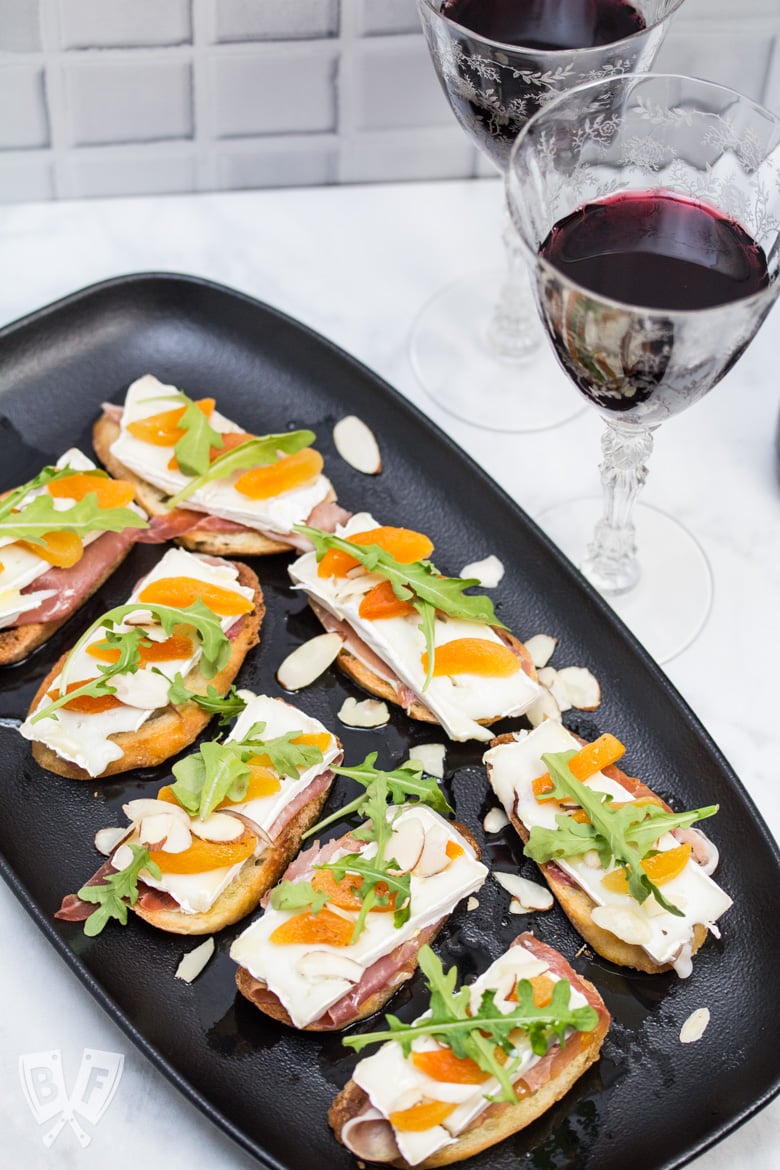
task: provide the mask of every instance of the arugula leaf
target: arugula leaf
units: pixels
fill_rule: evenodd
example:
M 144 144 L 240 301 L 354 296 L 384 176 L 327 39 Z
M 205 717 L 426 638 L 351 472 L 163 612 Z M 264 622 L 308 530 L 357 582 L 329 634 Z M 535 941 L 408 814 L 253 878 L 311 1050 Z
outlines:
M 182 394 L 181 396 L 186 403 L 183 415 L 177 424 L 178 428 L 185 432 L 182 438 L 177 441 L 174 447 L 175 457 L 181 472 L 186 475 L 200 475 L 209 468 L 211 448 L 222 448 L 224 444 L 221 434 L 212 427 L 207 417 L 192 399 Z
M 354 812 L 365 818 L 376 810 L 375 791 L 379 776 L 386 787 L 387 797 L 393 804 L 400 805 L 411 798 L 416 803 L 425 804 L 444 815 L 454 812 L 434 778 L 423 776 L 423 766 L 421 762 L 412 758 L 393 771 L 381 771 L 374 766 L 378 753 L 374 752 L 367 755 L 362 763 L 355 768 L 333 767 L 335 773 L 352 779 L 364 786 L 365 791 L 352 801 L 312 827 L 303 835 L 303 839 L 318 833 L 331 824 L 348 816 Z
M 464 985 L 456 992 L 457 970 L 454 966 L 446 972 L 431 948 L 426 945 L 420 949 L 418 960 L 431 994 L 429 1013 L 408 1025 L 393 1015 L 386 1016 L 388 1030 L 345 1037 L 342 1044 L 358 1051 L 371 1044 L 393 1041 L 399 1042 L 406 1057 L 411 1053 L 413 1040 L 423 1036 L 432 1036 L 440 1043 L 449 1047 L 458 1058 L 471 1058 L 486 1073 L 498 1080 L 501 1091 L 494 1100 L 517 1101 L 512 1079 L 520 1066 L 522 1058 L 515 1057 L 512 1033 L 519 1028 L 526 1032 L 534 1053 L 543 1057 L 555 1039 L 562 1040 L 569 1027 L 581 1032 L 593 1031 L 598 1022 L 598 1013 L 589 1005 L 579 1008 L 570 1007 L 571 986 L 566 979 L 557 981 L 549 1004 L 543 1008 L 535 1006 L 531 981 L 521 979 L 517 985 L 518 1006 L 505 1014 L 495 1007 L 495 989 L 483 991 L 478 1011 L 472 1014 L 470 989 Z M 502 1051 L 508 1060 L 499 1060 L 497 1049 Z
M 316 914 L 324 907 L 328 899 L 327 894 L 315 889 L 309 880 L 292 881 L 283 879 L 272 891 L 270 897 L 270 904 L 275 909 L 301 912 L 309 910 Z
M 65 510 L 56 509 L 54 498 L 47 494 L 36 495 L 21 511 L 13 512 L 5 510 L 0 518 L 0 536 L 29 541 L 45 546 L 45 536 L 53 531 L 74 533 L 84 536 L 96 531 L 122 531 L 127 528 L 146 528 L 149 524 L 140 514 L 127 507 L 99 508 L 97 493 L 88 493 L 84 498 Z
M 197 476 L 166 501 L 166 508 L 174 508 L 203 486 L 213 481 L 225 478 L 236 471 L 276 463 L 279 458 L 279 453 L 292 454 L 312 444 L 316 436 L 309 429 L 261 436 L 248 436 L 247 441 L 216 457 L 210 464 L 198 469 Z M 188 474 L 196 474 L 184 469 L 179 460 L 181 470 Z
M 146 869 L 152 878 L 159 880 L 162 875 L 158 865 L 152 862 L 147 848 L 131 844 L 129 847 L 133 854 L 133 862 L 123 870 L 109 874 L 101 884 L 86 885 L 77 891 L 77 896 L 84 901 L 96 904 L 97 908 L 84 922 L 84 933 L 90 937 L 98 935 L 111 919 L 117 919 L 121 925 L 126 925 L 128 916 L 128 905 L 133 907 L 138 897 L 137 885 L 141 870 Z
M 176 672 L 169 688 L 168 695 L 169 702 L 175 706 L 180 706 L 191 700 L 210 714 L 219 716 L 219 727 L 225 727 L 245 709 L 246 701 L 241 697 L 234 683 L 222 696 L 212 684 L 208 685 L 206 694 L 200 694 L 189 689 L 184 682 L 181 672 Z M 157 673 L 164 674 L 158 668 Z
M 361 901 L 361 905 L 350 942 L 354 943 L 364 930 L 369 912 L 376 907 L 387 907 L 394 894 L 394 928 L 400 928 L 409 919 L 411 911 L 411 876 L 409 872 L 399 873 L 396 861 L 384 859 L 383 850 L 370 858 L 366 858 L 363 853 L 346 854 L 337 860 L 314 868 L 331 870 L 339 883 L 347 876 L 357 876 L 362 880 L 355 884 L 354 892 Z
M 291 743 L 301 732 L 297 730 L 266 740 L 261 737 L 266 723 L 256 721 L 242 740 L 211 741 L 203 743 L 198 750 L 177 763 L 172 770 L 177 782 L 172 787 L 172 792 L 181 805 L 192 815 L 197 815 L 204 821 L 222 800 L 227 799 L 234 803 L 242 801 L 246 794 L 251 774 L 250 759 L 260 755 L 268 757 L 275 772 L 297 780 L 300 775 L 299 769 L 305 771 L 323 760 L 322 752 L 316 745 Z
M 120 633 L 108 629 L 102 644 L 119 649 L 119 657 L 115 662 L 108 665 L 96 664 L 98 676 L 71 690 L 61 691 L 59 697 L 33 716 L 29 722 L 34 723 L 44 718 L 56 718 L 56 711 L 75 699 L 83 697 L 101 697 L 114 695 L 116 691 L 110 680 L 121 674 L 136 672 L 140 664 L 141 647 L 151 644 L 146 631 L 139 628 Z
M 664 909 L 677 916 L 682 916 L 682 911 L 667 900 L 642 867 L 641 862 L 655 851 L 653 847 L 660 836 L 674 828 L 687 828 L 697 821 L 713 815 L 719 808 L 715 805 L 679 814 L 667 812 L 653 803 L 641 805 L 630 802 L 614 808 L 612 797 L 595 791 L 575 778 L 568 763 L 577 752 L 545 753 L 542 757 L 553 782 L 550 797 L 573 799 L 587 812 L 591 824 L 579 824 L 565 814 L 556 815 L 556 830 L 535 826 L 531 831 L 524 853 L 539 864 L 558 858 L 581 855 L 591 849 L 597 850 L 603 868 L 608 868 L 613 860 L 622 867 L 628 883 L 629 893 L 641 905 L 651 893 Z
M 25 499 L 29 493 L 37 491 L 55 480 L 69 477 L 77 473 L 74 469 L 68 466 L 61 468 L 51 465 L 47 465 L 32 479 L 12 490 L 0 500 L 0 521 L 16 510 Z M 96 469 L 92 474 L 104 475 L 106 474 Z
M 140 661 L 140 640 L 147 637 L 145 630 L 114 631 L 114 627 L 130 614 L 140 610 L 151 613 L 169 637 L 176 626 L 184 624 L 193 627 L 200 641 L 201 656 L 199 664 L 200 673 L 206 678 L 212 677 L 222 669 L 231 654 L 230 640 L 222 629 L 219 618 L 199 598 L 187 608 L 176 608 L 148 602 L 134 602 L 113 608 L 95 621 L 78 640 L 67 656 L 60 677 L 60 690 L 58 698 L 36 713 L 29 721 L 34 723 L 43 718 L 55 717 L 58 709 L 74 698 L 83 694 L 96 695 L 115 694 L 115 689 L 107 685 L 108 678 L 120 673 L 134 673 L 138 668 Z M 120 660 L 109 667 L 97 666 L 100 677 L 68 693 L 68 674 L 76 655 L 91 639 L 94 633 L 103 628 L 114 637 L 114 645 L 120 646 Z
M 318 561 L 329 548 L 336 548 L 349 554 L 370 572 L 376 572 L 390 580 L 395 595 L 402 600 L 414 599 L 429 603 L 434 609 L 453 617 L 502 628 L 507 628 L 496 616 L 492 602 L 487 596 L 465 595 L 465 590 L 480 583 L 477 579 L 450 578 L 442 576 L 429 561 L 420 561 L 405 565 L 377 545 L 357 545 L 344 538 L 304 524 L 298 524 L 293 528 L 311 538 Z

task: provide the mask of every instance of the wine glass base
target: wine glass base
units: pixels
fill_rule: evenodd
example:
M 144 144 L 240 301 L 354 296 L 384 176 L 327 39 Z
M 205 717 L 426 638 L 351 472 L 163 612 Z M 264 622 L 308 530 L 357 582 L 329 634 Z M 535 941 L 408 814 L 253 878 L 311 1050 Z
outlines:
M 633 511 L 641 574 L 636 588 L 617 596 L 603 596 L 659 664 L 668 662 L 684 651 L 700 633 L 710 613 L 713 595 L 713 581 L 709 562 L 698 542 L 677 520 L 650 506 L 638 503 Z M 596 523 L 601 516 L 602 502 L 600 496 L 565 502 L 546 510 L 536 519 L 541 527 L 576 566 L 581 566 Z
M 572 419 L 587 408 L 554 359 L 535 313 L 529 314 L 527 325 L 539 342 L 522 357 L 500 356 L 489 347 L 487 338 L 495 305 L 505 274 L 497 270 L 470 274 L 445 287 L 427 302 L 414 322 L 409 343 L 409 356 L 415 374 L 426 393 L 447 412 L 472 425 L 488 430 L 519 433 L 548 429 Z

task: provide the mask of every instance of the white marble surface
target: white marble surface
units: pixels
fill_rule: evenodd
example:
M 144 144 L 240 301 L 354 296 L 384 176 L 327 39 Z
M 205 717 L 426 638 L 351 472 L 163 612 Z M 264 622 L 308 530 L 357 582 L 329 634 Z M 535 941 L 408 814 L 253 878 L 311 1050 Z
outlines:
M 476 431 L 445 416 L 418 389 L 408 362 L 405 343 L 415 311 L 439 286 L 461 274 L 469 260 L 480 266 L 499 259 L 500 189 L 495 181 L 298 190 L 13 206 L 0 212 L 0 323 L 6 323 L 88 283 L 129 271 L 170 270 L 206 276 L 263 299 L 314 327 L 372 367 L 425 410 L 534 516 L 549 505 L 597 488 L 599 420 L 589 412 L 551 432 L 515 436 Z M 776 834 L 780 828 L 777 765 L 780 754 L 776 670 L 780 600 L 780 492 L 774 478 L 772 450 L 780 393 L 776 374 L 780 315 L 775 311 L 743 359 L 707 400 L 660 430 L 645 499 L 674 513 L 697 534 L 713 566 L 716 596 L 709 623 L 693 646 L 666 667 L 669 675 L 726 754 Z M 196 1111 L 137 1052 L 58 959 L 4 885 L 0 884 L 0 930 L 5 958 L 0 968 L 0 1126 L 4 1139 L 0 1164 L 16 1170 L 106 1167 L 116 1170 L 154 1164 L 164 1149 L 167 1170 L 206 1165 L 212 1170 L 249 1170 L 257 1164 Z M 20 1090 L 17 1065 L 21 1053 L 61 1048 L 69 1087 L 86 1046 L 125 1054 L 125 1070 L 117 1095 L 83 1150 L 68 1128 L 48 1151 Z M 780 1100 L 693 1163 L 697 1170 L 774 1170 L 780 1146 Z

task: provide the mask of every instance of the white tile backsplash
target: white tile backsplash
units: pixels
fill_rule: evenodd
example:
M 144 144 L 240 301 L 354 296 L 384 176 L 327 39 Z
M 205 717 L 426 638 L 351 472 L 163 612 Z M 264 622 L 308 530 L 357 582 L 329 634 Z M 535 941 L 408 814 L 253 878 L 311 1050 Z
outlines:
M 459 128 L 440 89 L 420 31 L 416 0 L 0 0 L 0 200 L 423 178 L 466 177 L 495 173 Z M 780 0 L 702 0 L 685 0 L 657 60 L 656 69 L 700 75 L 729 85 L 780 111 Z

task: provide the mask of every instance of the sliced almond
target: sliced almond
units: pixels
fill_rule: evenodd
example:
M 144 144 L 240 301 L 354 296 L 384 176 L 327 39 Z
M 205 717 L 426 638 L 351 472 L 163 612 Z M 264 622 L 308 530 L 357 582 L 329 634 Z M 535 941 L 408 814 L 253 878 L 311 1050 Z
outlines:
M 287 656 L 277 670 L 277 681 L 287 690 L 296 691 L 311 684 L 333 663 L 343 645 L 341 637 L 334 633 L 326 633 L 316 636 L 298 647 Z
M 358 701 L 353 697 L 348 697 L 342 705 L 338 713 L 338 718 L 348 726 L 362 728 L 371 728 L 381 726 L 387 723 L 390 718 L 389 709 L 383 701 L 371 699 Z
M 533 727 L 539 726 L 546 718 L 559 723 L 562 721 L 562 714 L 558 703 L 554 695 L 549 691 L 545 689 L 540 697 L 526 710 L 525 715 Z
M 190 847 L 191 841 L 190 825 L 184 823 L 177 817 L 168 813 L 144 817 L 139 823 L 138 836 L 141 844 L 173 853 L 181 852 Z
M 473 895 L 468 898 L 466 905 L 466 909 L 470 912 L 473 911 L 479 907 L 479 900 Z
M 613 934 L 618 938 L 632 945 L 637 945 L 641 946 L 647 944 L 652 939 L 652 930 L 645 916 L 631 906 L 606 905 L 594 907 L 591 913 L 591 918 L 596 925 Z
M 546 667 L 552 656 L 557 645 L 558 639 L 552 636 L 543 634 L 537 634 L 526 640 L 524 644 L 531 657 L 533 664 L 538 670 Z
M 215 811 L 204 822 L 194 817 L 190 825 L 193 835 L 207 841 L 216 842 L 223 842 L 236 840 L 243 835 L 244 825 L 237 817 Z
M 97 831 L 95 835 L 94 842 L 96 848 L 103 856 L 109 856 L 125 837 L 126 838 L 133 830 L 132 826 L 127 827 L 111 826 Z
M 184 808 L 177 804 L 152 798 L 139 798 L 130 801 L 122 806 L 125 814 L 131 821 L 138 823 L 146 817 L 163 814 L 174 816 L 188 824 L 190 819 L 189 815 Z
M 426 834 L 424 824 L 417 817 L 405 817 L 394 830 L 388 848 L 388 853 L 396 862 L 401 872 L 405 873 L 413 870 L 419 861 L 425 844 Z
M 596 710 L 601 702 L 601 690 L 598 681 L 588 668 L 572 666 L 563 668 L 557 672 L 557 680 L 559 684 L 563 684 L 571 706 L 579 710 L 588 711 Z
M 215 950 L 215 945 L 213 937 L 209 937 L 192 950 L 184 955 L 179 964 L 175 973 L 175 977 L 187 983 L 191 983 L 202 972 Z
M 510 872 L 493 871 L 493 877 L 513 898 L 521 909 L 512 911 L 516 913 L 531 910 L 547 910 L 551 908 L 554 900 L 551 892 L 546 888 L 531 880 Z
M 116 675 L 112 680 L 117 699 L 128 706 L 148 711 L 153 711 L 167 706 L 170 681 L 164 675 L 145 669 L 141 669 L 134 673 Z
M 502 807 L 493 807 L 486 815 L 483 821 L 483 827 L 485 832 L 489 834 L 494 834 L 500 832 L 505 826 L 509 824 L 509 819 Z
M 122 871 L 134 862 L 134 854 L 129 844 L 121 844 L 117 849 L 111 859 L 111 865 L 117 871 Z
M 416 876 L 423 878 L 432 876 L 442 871 L 449 865 L 451 860 L 446 851 L 450 836 L 443 824 L 434 823 L 428 827 L 425 833 L 425 841 L 421 855 L 413 871 Z
M 352 959 L 346 956 L 335 954 L 330 951 L 314 950 L 306 953 L 299 958 L 296 964 L 296 971 L 304 979 L 314 982 L 324 979 L 333 979 L 342 980 L 354 985 L 360 981 L 363 973 L 363 967 Z
M 698 1041 L 702 1036 L 710 1021 L 710 1011 L 706 1008 L 698 1008 L 685 1020 L 680 1033 L 680 1041 L 684 1044 L 692 1043 Z
M 561 713 L 570 709 L 572 705 L 565 682 L 555 668 L 547 666 L 538 671 L 538 680 L 554 697 Z
M 438 779 L 442 779 L 444 775 L 444 763 L 446 751 L 445 745 L 437 743 L 418 744 L 412 749 L 409 757 L 410 761 L 419 761 L 422 765 L 425 773 Z
M 482 560 L 470 563 L 462 568 L 459 575 L 462 578 L 476 578 L 484 588 L 495 588 L 503 578 L 505 571 L 503 563 L 497 556 L 492 554 Z
M 361 570 L 358 574 L 341 579 L 336 583 L 339 599 L 343 601 L 351 597 L 363 595 L 382 582 L 383 578 L 379 574 L 367 573 L 361 566 Z
M 353 468 L 366 475 L 376 475 L 382 471 L 382 461 L 378 443 L 371 429 L 358 416 L 348 415 L 338 421 L 333 428 L 333 440 L 339 455 Z

